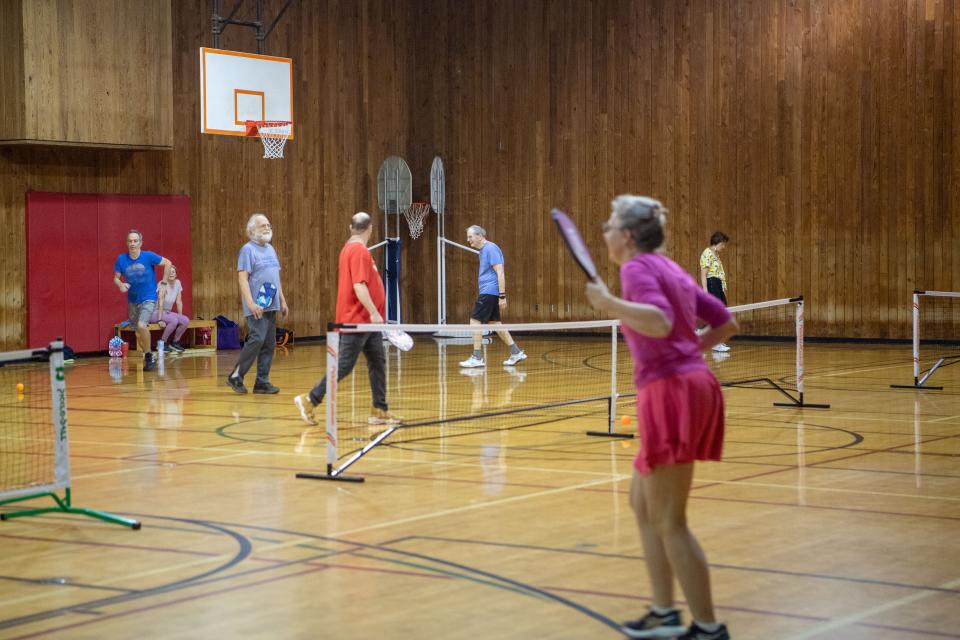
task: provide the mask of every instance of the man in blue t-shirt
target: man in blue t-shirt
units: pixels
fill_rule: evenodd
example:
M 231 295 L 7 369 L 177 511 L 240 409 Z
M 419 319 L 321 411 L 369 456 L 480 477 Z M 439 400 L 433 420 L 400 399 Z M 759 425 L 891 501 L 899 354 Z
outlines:
M 280 263 L 276 252 L 270 243 L 272 239 L 272 227 L 268 218 L 262 213 L 255 213 L 248 221 L 246 230 L 249 241 L 241 248 L 238 258 L 238 280 L 243 309 L 248 329 L 248 335 L 235 367 L 227 377 L 227 383 L 235 392 L 243 394 L 248 392 L 242 380 L 256 359 L 257 371 L 253 392 L 263 394 L 276 394 L 280 389 L 270 383 L 269 376 L 276 340 L 276 318 L 279 311 L 284 319 L 289 312 L 280 281 Z
M 478 225 L 472 225 L 467 230 L 467 242 L 473 248 L 479 250 L 480 258 L 478 279 L 479 295 L 471 315 L 470 324 L 501 324 L 501 311 L 507 305 L 505 286 L 504 261 L 503 253 L 497 245 L 486 239 L 486 231 Z M 467 360 L 460 362 L 460 366 L 466 368 L 476 368 L 486 366 L 481 351 L 482 333 L 476 332 L 473 337 L 473 353 Z M 516 344 L 508 331 L 497 331 L 498 335 L 510 347 L 510 356 L 502 363 L 506 366 L 512 366 L 525 359 L 526 355 Z
M 131 229 L 127 236 L 127 252 L 118 256 L 114 269 L 114 282 L 120 291 L 128 295 L 128 319 L 136 332 L 138 344 L 144 355 L 144 371 L 150 371 L 156 367 L 156 359 L 150 349 L 151 343 L 148 326 L 150 317 L 156 309 L 157 297 L 157 283 L 155 269 L 157 265 L 164 266 L 164 281 L 168 276 L 173 263 L 153 252 L 142 250 L 143 234 L 136 229 Z

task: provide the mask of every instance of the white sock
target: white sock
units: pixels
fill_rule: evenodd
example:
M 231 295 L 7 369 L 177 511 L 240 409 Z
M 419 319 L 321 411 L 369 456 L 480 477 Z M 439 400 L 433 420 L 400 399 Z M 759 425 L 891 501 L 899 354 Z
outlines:
M 704 631 L 711 633 L 716 632 L 722 625 L 718 622 L 711 623 L 707 623 L 695 621 L 696 625 L 700 627 Z
M 662 617 L 676 611 L 676 608 L 671 606 L 663 607 L 652 605 L 648 608 L 655 614 Z

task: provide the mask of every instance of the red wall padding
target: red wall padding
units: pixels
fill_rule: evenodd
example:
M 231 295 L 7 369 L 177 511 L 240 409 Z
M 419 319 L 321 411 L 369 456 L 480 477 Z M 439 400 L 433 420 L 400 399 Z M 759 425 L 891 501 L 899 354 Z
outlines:
M 27 286 L 27 346 L 31 348 L 44 346 L 59 335 L 78 352 L 104 351 L 113 332 L 113 325 L 127 318 L 126 294 L 121 294 L 113 282 L 114 264 L 118 255 L 126 251 L 126 236 L 129 228 L 136 228 L 144 234 L 143 248 L 170 259 L 177 268 L 179 278 L 184 286 L 183 297 L 184 313 L 192 318 L 192 257 L 190 227 L 190 200 L 188 196 L 48 193 L 28 192 L 26 196 Z M 162 277 L 162 270 L 158 268 L 157 277 Z

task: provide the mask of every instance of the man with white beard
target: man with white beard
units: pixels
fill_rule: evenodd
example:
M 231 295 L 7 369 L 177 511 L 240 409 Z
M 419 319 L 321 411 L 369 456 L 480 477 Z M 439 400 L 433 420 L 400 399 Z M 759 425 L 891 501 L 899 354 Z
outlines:
M 248 393 L 242 380 L 256 358 L 257 370 L 253 393 L 276 394 L 280 389 L 270 383 L 269 378 L 276 338 L 276 321 L 277 311 L 285 319 L 289 311 L 282 290 L 280 279 L 280 264 L 276 253 L 270 242 L 272 238 L 272 227 L 267 217 L 262 213 L 255 213 L 248 221 L 246 229 L 249 240 L 240 250 L 237 269 L 242 302 L 248 329 L 248 336 L 234 369 L 227 377 L 227 384 L 237 393 Z

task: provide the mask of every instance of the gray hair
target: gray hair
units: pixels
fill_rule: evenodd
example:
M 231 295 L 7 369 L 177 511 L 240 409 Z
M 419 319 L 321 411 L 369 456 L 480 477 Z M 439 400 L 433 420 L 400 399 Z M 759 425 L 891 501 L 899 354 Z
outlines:
M 139 230 L 135 228 L 131 228 L 128 232 L 127 237 L 132 234 L 136 234 L 141 242 L 142 243 L 143 238 L 143 234 Z
M 372 220 L 371 216 L 367 212 L 360 211 L 353 215 L 351 219 L 351 230 L 355 232 L 364 232 L 371 226 Z
M 652 252 L 659 248 L 664 242 L 664 228 L 668 211 L 660 201 L 649 197 L 623 194 L 618 196 L 611 202 L 613 213 L 620 222 L 623 229 L 629 232 L 634 243 L 641 252 Z
M 256 241 L 256 227 L 258 218 L 262 218 L 267 219 L 267 216 L 263 212 L 259 212 L 253 214 L 248 220 L 246 226 L 246 233 L 249 239 Z
M 472 234 L 481 236 L 485 238 L 487 234 L 486 230 L 478 225 L 472 225 L 466 229 L 467 232 Z

